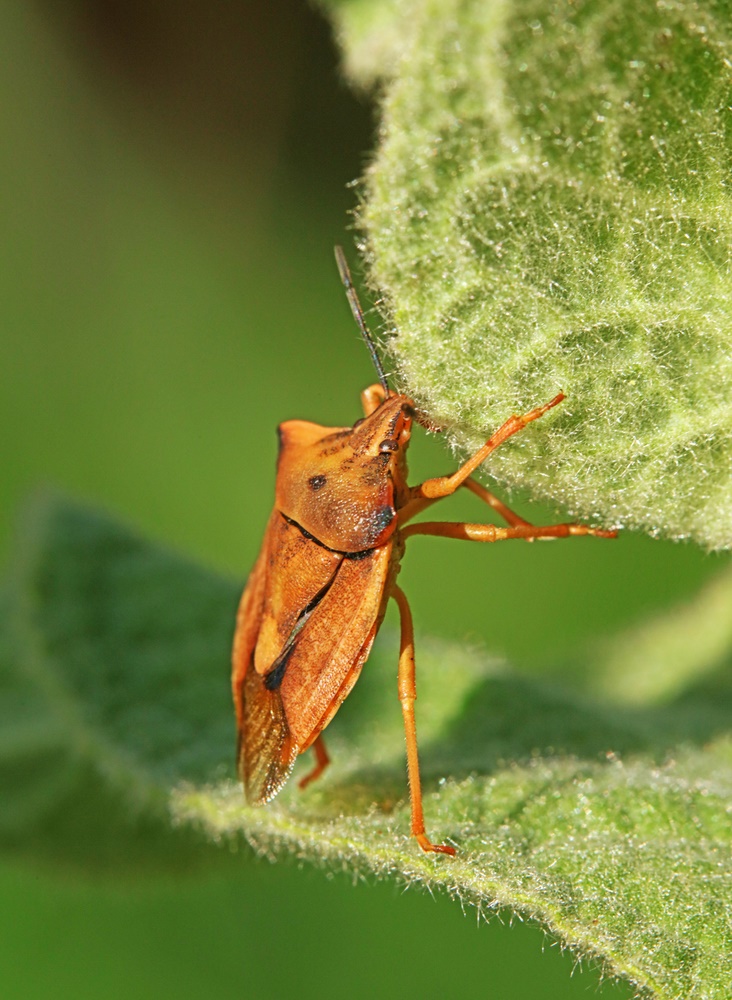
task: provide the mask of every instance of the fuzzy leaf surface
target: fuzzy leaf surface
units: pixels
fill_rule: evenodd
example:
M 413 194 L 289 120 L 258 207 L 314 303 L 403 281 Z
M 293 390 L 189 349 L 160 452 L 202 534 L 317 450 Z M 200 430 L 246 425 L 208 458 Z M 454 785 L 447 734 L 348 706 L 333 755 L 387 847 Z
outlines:
M 579 955 L 599 958 L 608 970 L 660 998 L 721 997 L 732 979 L 732 758 L 729 653 L 718 652 L 718 670 L 704 662 L 696 679 L 690 657 L 683 694 L 662 705 L 614 706 L 515 675 L 503 662 L 428 638 L 418 641 L 420 695 L 418 710 L 428 829 L 458 845 L 456 860 L 424 856 L 410 839 L 401 718 L 395 694 L 397 637 L 384 632 L 361 679 L 328 733 L 335 764 L 320 786 L 300 795 L 293 782 L 268 808 L 247 809 L 233 774 L 234 735 L 228 681 L 229 646 L 239 587 L 145 541 L 107 518 L 59 499 L 37 505 L 26 527 L 3 598 L 0 655 L 0 844 L 7 853 L 75 870 L 141 873 L 191 869 L 194 864 L 237 864 L 229 846 L 247 841 L 266 854 L 287 852 L 334 868 L 373 873 L 438 888 L 487 910 L 503 907 L 536 919 Z M 666 625 L 678 630 L 675 614 Z
M 673 538 L 691 538 L 711 549 L 732 546 L 732 351 L 732 201 L 732 45 L 728 2 L 634 4 L 629 0 L 495 0 L 413 0 L 409 2 L 329 2 L 345 52 L 345 68 L 358 85 L 378 80 L 383 89 L 380 142 L 366 179 L 361 214 L 371 283 L 382 299 L 402 385 L 462 452 L 476 449 L 512 412 L 523 413 L 565 391 L 566 403 L 490 457 L 488 471 L 501 482 L 565 506 L 575 516 Z

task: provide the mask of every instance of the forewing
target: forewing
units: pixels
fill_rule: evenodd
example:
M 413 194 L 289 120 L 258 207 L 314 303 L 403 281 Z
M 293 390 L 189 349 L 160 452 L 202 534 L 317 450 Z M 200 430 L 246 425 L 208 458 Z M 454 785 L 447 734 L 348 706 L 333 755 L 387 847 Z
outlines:
M 286 720 L 280 692 L 267 690 L 263 677 L 254 670 L 248 670 L 242 685 L 243 723 L 239 733 L 239 770 L 248 802 L 254 805 L 264 804 L 274 798 L 286 782 L 299 752 L 298 746 L 291 734 Z
M 241 600 L 233 653 L 233 686 L 238 726 L 238 766 L 248 801 L 254 805 L 270 801 L 285 783 L 300 749 L 297 740 L 291 734 L 283 707 L 279 681 L 287 665 L 288 655 L 310 614 L 328 588 L 343 557 L 320 546 L 275 511 L 269 521 L 264 543 Z
M 280 688 L 287 725 L 301 752 L 308 747 L 333 716 L 355 683 L 383 618 L 388 591 L 391 545 L 387 544 L 355 558 L 345 558 L 339 566 L 332 584 L 309 616 L 297 637 L 288 656 Z
M 291 523 L 278 512 L 271 518 L 268 529 L 269 543 L 266 565 L 266 577 L 261 612 L 261 622 L 254 653 L 254 667 L 260 675 L 269 673 L 298 625 L 327 589 L 344 557 L 341 553 L 331 551 L 305 535 L 297 525 Z
M 277 513 L 274 512 L 268 525 L 260 552 L 247 581 L 239 603 L 232 653 L 232 690 L 239 732 L 241 732 L 243 713 L 243 700 L 242 685 L 251 661 L 260 630 L 266 580 L 266 569 L 271 525 Z

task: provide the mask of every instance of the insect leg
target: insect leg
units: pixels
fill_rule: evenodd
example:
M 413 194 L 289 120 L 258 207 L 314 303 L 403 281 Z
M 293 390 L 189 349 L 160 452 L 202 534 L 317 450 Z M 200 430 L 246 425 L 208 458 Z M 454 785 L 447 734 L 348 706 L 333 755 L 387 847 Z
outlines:
M 316 758 L 315 767 L 299 780 L 299 787 L 301 790 L 320 777 L 331 761 L 327 752 L 322 734 L 317 737 L 312 746 Z
M 437 499 L 450 495 L 456 491 L 486 459 L 489 455 L 509 438 L 521 430 L 529 423 L 539 418 L 565 398 L 562 392 L 548 403 L 521 416 L 513 415 L 496 431 L 486 443 L 452 475 L 430 479 L 415 487 L 410 492 L 411 500 L 428 499 Z
M 414 646 L 414 635 L 411 611 L 405 594 L 398 586 L 394 586 L 392 594 L 398 605 L 400 614 L 401 636 L 398 681 L 399 698 L 402 708 L 405 729 L 408 772 L 411 806 L 411 832 L 425 852 L 437 852 L 452 855 L 456 853 L 454 848 L 445 844 L 436 845 L 431 843 L 426 835 L 423 812 L 414 705 L 416 694 Z
M 364 413 L 366 417 L 370 416 L 384 401 L 386 397 L 385 392 L 381 384 L 377 383 L 370 386 L 361 392 L 361 400 Z
M 489 524 L 478 524 L 463 522 L 422 522 L 408 526 L 401 530 L 402 539 L 415 535 L 429 535 L 488 543 L 517 538 L 527 539 L 542 538 L 559 538 L 589 535 L 606 538 L 617 538 L 617 532 L 594 528 L 584 525 L 569 523 L 546 526 L 534 526 L 526 523 L 505 528 Z
M 530 524 L 505 505 L 501 500 L 475 480 L 469 477 L 461 484 L 490 506 L 509 524 L 514 526 Z M 415 516 L 442 498 L 429 499 L 419 498 L 409 500 L 405 506 L 399 510 L 399 524 L 404 525 Z
M 492 507 L 508 524 L 513 526 L 526 525 L 530 524 L 505 505 L 501 500 L 472 478 L 468 478 L 463 482 L 463 486 Z

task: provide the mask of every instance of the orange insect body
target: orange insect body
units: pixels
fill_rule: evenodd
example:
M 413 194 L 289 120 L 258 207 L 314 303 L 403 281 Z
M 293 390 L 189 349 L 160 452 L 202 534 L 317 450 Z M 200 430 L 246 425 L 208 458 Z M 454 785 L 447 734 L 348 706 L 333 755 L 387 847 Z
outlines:
M 412 832 L 424 850 L 455 854 L 454 847 L 429 842 L 423 820 L 414 708 L 416 696 L 412 621 L 407 600 L 396 581 L 407 537 L 417 533 L 488 542 L 509 539 L 594 534 L 608 537 L 615 534 L 571 523 L 537 528 L 517 516 L 469 476 L 502 442 L 562 400 L 562 395 L 523 416 L 510 418 L 488 442 L 454 474 L 408 487 L 406 455 L 415 411 L 410 398 L 390 391 L 379 365 L 381 382 L 362 393 L 365 417 L 351 427 L 331 428 L 296 419 L 281 424 L 275 502 L 261 550 L 240 601 L 234 642 L 232 682 L 239 738 L 238 763 L 248 802 L 259 805 L 270 801 L 284 785 L 299 754 L 314 746 L 317 766 L 301 782 L 302 787 L 321 774 L 329 761 L 321 734 L 356 683 L 392 596 L 396 600 L 402 618 L 398 689 L 404 717 L 412 811 Z M 446 522 L 407 524 L 417 513 L 464 485 L 499 512 L 510 527 Z M 342 254 L 337 258 L 354 312 L 364 335 L 368 337 Z

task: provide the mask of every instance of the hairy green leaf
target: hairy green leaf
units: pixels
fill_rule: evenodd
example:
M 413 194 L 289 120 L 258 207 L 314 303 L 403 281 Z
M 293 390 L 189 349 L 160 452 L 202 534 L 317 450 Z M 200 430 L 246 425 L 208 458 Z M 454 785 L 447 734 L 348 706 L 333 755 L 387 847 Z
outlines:
M 490 458 L 489 472 L 503 482 L 560 503 L 579 516 L 723 549 L 732 545 L 732 356 L 732 214 L 729 197 L 732 156 L 732 46 L 729 4 L 720 0 L 639 4 L 626 0 L 426 0 L 365 2 L 330 2 L 346 52 L 346 67 L 358 83 L 379 78 L 384 89 L 380 143 L 367 177 L 361 213 L 372 285 L 383 295 L 402 384 L 461 449 L 474 449 L 513 412 L 526 412 L 564 390 L 567 402 Z
M 450 838 L 459 849 L 456 860 L 423 855 L 410 837 L 402 726 L 394 688 L 398 640 L 389 631 L 380 636 L 367 668 L 328 734 L 335 765 L 316 788 L 300 795 L 293 782 L 272 805 L 258 810 L 246 807 L 233 771 L 234 731 L 228 684 L 229 646 L 239 587 L 147 542 L 104 517 L 62 501 L 46 501 L 31 513 L 0 608 L 0 843 L 6 852 L 76 869 L 159 871 L 233 862 L 230 847 L 246 840 L 264 853 L 288 852 L 344 870 L 372 872 L 442 889 L 487 911 L 502 906 L 536 919 L 581 956 L 595 956 L 614 974 L 661 998 L 721 997 L 732 979 L 732 758 L 730 661 L 717 650 L 718 668 L 686 666 L 685 691 L 661 705 L 615 707 L 516 675 L 505 664 L 462 648 L 425 639 L 418 642 L 420 696 L 418 710 L 428 827 L 433 836 Z M 676 613 L 656 625 L 659 638 L 676 627 Z

